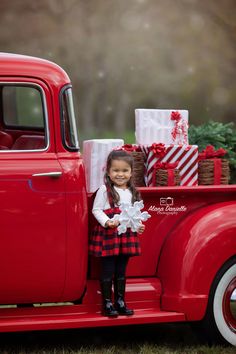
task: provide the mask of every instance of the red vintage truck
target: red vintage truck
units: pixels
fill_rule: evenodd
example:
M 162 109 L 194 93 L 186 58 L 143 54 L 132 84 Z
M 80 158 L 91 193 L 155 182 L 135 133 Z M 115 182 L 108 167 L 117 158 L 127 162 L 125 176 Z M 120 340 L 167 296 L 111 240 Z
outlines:
M 145 187 L 140 188 L 145 207 L 152 217 L 146 223 L 146 229 L 141 238 L 142 255 L 131 259 L 128 268 L 127 293 L 126 302 L 136 310 L 134 316 L 111 318 L 100 316 L 100 299 L 98 275 L 99 263 L 88 257 L 88 238 L 91 221 L 90 211 L 93 196 L 87 193 L 83 160 L 79 148 L 72 96 L 72 86 L 69 77 L 58 65 L 42 59 L 19 55 L 0 53 L 0 60 L 0 209 L 1 250 L 0 261 L 0 331 L 4 332 L 126 325 L 189 321 L 205 329 L 209 339 L 221 338 L 236 346 L 236 185 L 149 188 Z

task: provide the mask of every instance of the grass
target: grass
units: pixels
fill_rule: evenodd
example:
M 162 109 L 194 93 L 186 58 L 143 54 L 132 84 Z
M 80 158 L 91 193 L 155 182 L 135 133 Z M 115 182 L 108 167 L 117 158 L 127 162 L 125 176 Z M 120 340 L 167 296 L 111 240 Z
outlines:
M 202 345 L 191 330 L 187 324 L 180 324 L 176 325 L 172 324 L 160 325 L 134 326 L 111 328 L 85 329 L 56 331 L 0 334 L 0 354 L 83 354 L 87 353 L 102 354 L 202 354 L 235 354 L 235 348 L 228 346 L 224 347 L 220 346 L 212 346 Z

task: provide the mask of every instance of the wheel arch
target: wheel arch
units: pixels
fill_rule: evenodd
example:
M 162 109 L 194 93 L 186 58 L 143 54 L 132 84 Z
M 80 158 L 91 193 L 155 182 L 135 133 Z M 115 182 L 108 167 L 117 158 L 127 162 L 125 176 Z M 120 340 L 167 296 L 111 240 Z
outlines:
M 230 299 L 227 300 L 227 294 L 229 289 L 231 298 L 236 288 L 236 256 L 233 256 L 223 264 L 221 268 L 216 275 L 211 286 L 205 315 L 201 321 L 192 322 L 192 327 L 197 333 L 200 339 L 202 339 L 210 344 L 230 344 L 236 346 L 236 319 L 235 312 L 232 314 L 232 308 L 230 305 Z M 228 318 L 228 314 L 225 313 L 225 307 L 228 307 L 230 311 L 230 319 Z M 233 285 L 230 290 L 231 283 Z
M 187 320 L 201 320 L 204 316 L 206 311 L 210 289 L 217 274 L 224 264 L 232 258 L 236 256 L 236 204 L 232 202 L 216 204 L 199 209 L 184 219 L 167 238 L 162 250 L 157 271 L 157 275 L 161 279 L 163 288 L 162 303 L 162 308 L 166 310 L 180 311 L 185 313 Z

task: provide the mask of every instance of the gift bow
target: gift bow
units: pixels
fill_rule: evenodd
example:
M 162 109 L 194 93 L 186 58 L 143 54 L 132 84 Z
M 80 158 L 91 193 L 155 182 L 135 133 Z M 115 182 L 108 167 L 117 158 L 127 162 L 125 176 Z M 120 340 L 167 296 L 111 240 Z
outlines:
M 171 169 L 175 169 L 178 165 L 178 161 L 172 163 L 164 162 L 156 162 L 154 166 L 155 169 L 164 169 L 166 170 Z
M 168 186 L 174 186 L 175 184 L 175 177 L 174 170 L 178 165 L 179 162 L 177 161 L 172 163 L 164 162 L 156 162 L 153 167 L 152 184 L 154 187 L 156 183 L 156 173 L 158 169 L 162 169 L 167 170 L 168 179 L 167 182 Z
M 141 148 L 139 146 L 130 144 L 126 144 L 122 146 L 121 146 L 120 150 L 124 150 L 128 152 L 141 152 Z
M 165 155 L 166 151 L 165 145 L 161 143 L 154 143 L 149 147 L 149 151 L 153 153 L 154 156 L 159 157 L 163 157 Z
M 214 164 L 214 185 L 216 185 L 221 184 L 222 166 L 222 160 L 219 158 L 222 157 L 228 152 L 222 148 L 219 148 L 217 151 L 212 145 L 208 145 L 199 155 L 199 160 L 210 159 L 212 159 Z
M 222 148 L 217 149 L 219 150 L 215 150 L 215 148 L 211 145 L 207 145 L 209 146 L 206 146 L 205 150 L 204 150 L 200 153 L 199 154 L 199 158 L 200 160 L 205 159 L 219 158 L 224 156 L 227 152 L 227 151 Z
M 182 119 L 181 114 L 177 111 L 172 111 L 171 114 L 171 120 L 174 120 L 178 122 Z

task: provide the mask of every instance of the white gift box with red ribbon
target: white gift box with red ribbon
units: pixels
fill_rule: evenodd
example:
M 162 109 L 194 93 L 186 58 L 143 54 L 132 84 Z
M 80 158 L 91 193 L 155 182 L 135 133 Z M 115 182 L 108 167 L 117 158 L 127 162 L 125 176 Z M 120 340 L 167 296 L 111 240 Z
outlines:
M 156 109 L 135 109 L 135 128 L 136 144 L 144 145 L 147 144 L 151 144 L 154 142 L 166 144 L 173 144 L 177 145 L 179 144 L 188 145 L 188 110 L 178 110 Z
M 89 192 L 95 192 L 104 182 L 104 176 L 106 165 L 106 161 L 109 154 L 112 150 L 123 145 L 124 145 L 124 140 L 120 139 L 93 139 L 91 140 L 85 140 L 83 143 L 83 157 L 85 169 L 86 183 L 88 193 Z
M 153 144 L 150 146 L 141 146 L 142 151 L 145 153 L 147 159 L 146 162 L 146 182 L 147 186 L 153 186 L 153 173 L 155 173 L 155 164 L 159 162 L 163 162 L 172 163 L 176 162 L 178 163 L 176 167 L 179 171 L 181 179 L 180 186 L 194 186 L 198 184 L 198 145 L 171 145 L 157 144 Z

